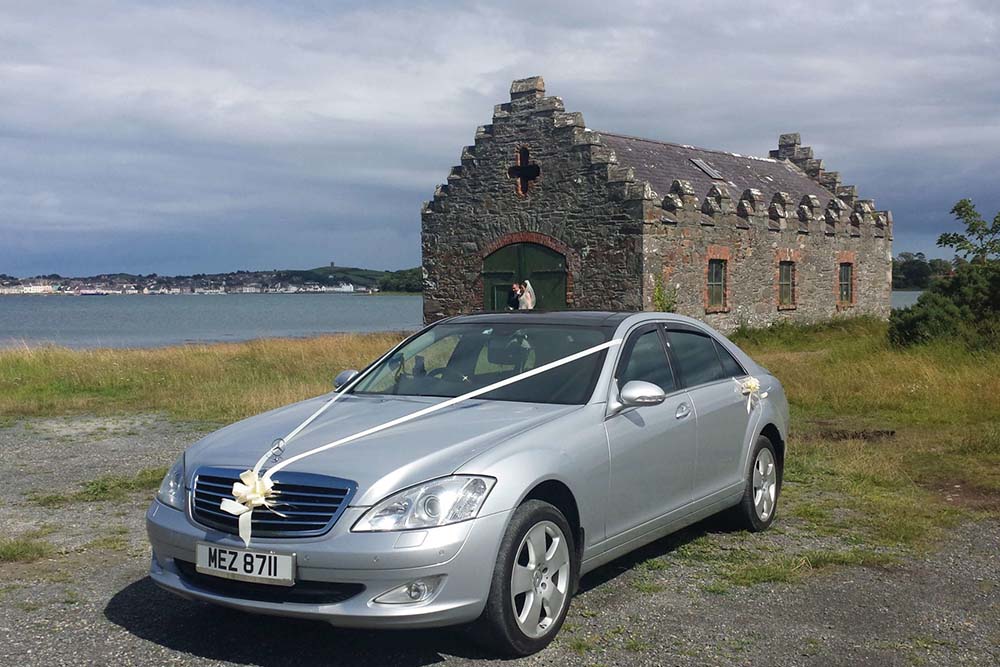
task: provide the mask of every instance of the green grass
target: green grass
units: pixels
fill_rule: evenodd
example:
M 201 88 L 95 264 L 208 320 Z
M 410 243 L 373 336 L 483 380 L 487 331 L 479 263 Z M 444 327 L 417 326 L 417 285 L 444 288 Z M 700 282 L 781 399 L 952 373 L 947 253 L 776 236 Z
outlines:
M 648 650 L 651 648 L 651 644 L 635 639 L 630 639 L 625 642 L 624 647 L 627 651 L 634 652 L 643 652 Z
M 736 332 L 734 340 L 781 379 L 790 403 L 793 421 L 785 474 L 789 516 L 834 533 L 860 532 L 865 540 L 884 545 L 919 546 L 972 511 L 1000 509 L 1000 383 L 1000 351 L 974 352 L 946 345 L 928 345 L 901 350 L 887 345 L 883 321 L 860 318 L 807 327 L 785 325 L 766 330 Z M 865 431 L 895 431 L 893 438 L 865 439 Z M 962 490 L 952 502 L 947 502 L 942 489 L 953 489 L 957 484 Z M 849 520 L 834 520 L 834 508 L 850 514 Z
M 141 470 L 133 476 L 129 477 L 117 475 L 105 476 L 83 483 L 79 491 L 68 493 L 37 494 L 30 497 L 34 502 L 44 507 L 53 508 L 60 507 L 77 502 L 96 502 L 122 499 L 132 492 L 141 491 L 149 491 L 157 489 L 167 471 L 166 467 L 156 467 Z
M 651 572 L 665 570 L 670 566 L 663 558 L 653 558 L 642 562 L 639 566 L 640 569 Z
M 138 412 L 161 412 L 180 420 L 226 423 L 288 403 L 329 392 L 336 373 L 347 368 L 361 369 L 401 338 L 401 334 L 376 333 L 334 335 L 308 339 L 270 339 L 228 344 L 196 345 L 151 349 L 115 350 L 72 350 L 55 347 L 0 349 L 0 414 L 4 415 L 4 424 L 18 417 L 81 414 L 128 414 Z
M 598 645 L 594 639 L 576 636 L 572 636 L 567 643 L 568 648 L 578 654 L 583 655 L 595 648 Z
M 864 549 L 855 549 L 848 551 L 811 551 L 794 554 L 782 554 L 761 558 L 747 559 L 722 570 L 722 578 L 730 584 L 738 586 L 750 586 L 763 583 L 786 583 L 799 581 L 802 577 L 811 572 L 836 566 L 886 566 L 895 563 L 896 559 L 891 555 Z
M 54 551 L 53 545 L 39 538 L 40 534 L 36 531 L 16 538 L 0 539 L 0 563 L 11 563 L 15 562 L 26 563 L 33 562 L 50 556 Z
M 128 541 L 126 537 L 122 535 L 108 535 L 94 539 L 85 545 L 83 549 L 93 549 L 100 550 L 121 552 L 126 550 L 128 546 Z
M 663 585 L 645 577 L 641 577 L 632 582 L 632 587 L 639 592 L 647 594 L 653 594 L 661 592 L 666 589 Z

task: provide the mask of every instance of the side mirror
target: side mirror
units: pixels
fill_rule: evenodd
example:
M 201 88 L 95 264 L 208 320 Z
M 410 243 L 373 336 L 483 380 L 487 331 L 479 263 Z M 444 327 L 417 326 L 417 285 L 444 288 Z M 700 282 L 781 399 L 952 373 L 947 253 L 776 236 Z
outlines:
M 334 389 L 337 390 L 345 385 L 355 378 L 358 374 L 358 370 L 344 370 L 336 376 L 333 383 Z
M 665 400 L 666 396 L 662 388 L 652 383 L 637 380 L 633 380 L 626 383 L 620 390 L 620 401 L 623 407 L 640 407 L 660 404 Z

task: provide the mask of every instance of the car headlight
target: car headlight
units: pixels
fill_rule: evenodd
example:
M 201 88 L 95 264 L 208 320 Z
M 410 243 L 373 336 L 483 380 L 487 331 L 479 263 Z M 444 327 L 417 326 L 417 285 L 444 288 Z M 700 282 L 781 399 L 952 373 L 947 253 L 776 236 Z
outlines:
M 186 497 L 184 486 L 184 455 L 182 454 L 167 472 L 156 494 L 156 498 L 162 503 L 179 510 L 184 510 Z
M 351 530 L 357 532 L 394 531 L 442 526 L 475 518 L 496 481 L 489 477 L 459 475 L 442 478 L 403 490 L 384 499 L 375 505 L 359 519 Z

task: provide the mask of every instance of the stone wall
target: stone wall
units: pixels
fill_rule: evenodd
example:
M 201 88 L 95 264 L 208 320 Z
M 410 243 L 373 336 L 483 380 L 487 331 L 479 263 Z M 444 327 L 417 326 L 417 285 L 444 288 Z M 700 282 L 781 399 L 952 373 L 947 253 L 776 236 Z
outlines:
M 888 231 L 892 216 L 879 228 L 870 213 L 830 209 L 784 201 L 778 192 L 769 203 L 752 190 L 741 194 L 735 203 L 727 200 L 728 194 L 721 186 L 714 189 L 716 206 L 705 206 L 683 181 L 675 181 L 669 210 L 647 201 L 643 254 L 645 272 L 643 305 L 646 310 L 654 308 L 654 293 L 658 283 L 677 300 L 676 312 L 698 318 L 725 332 L 742 325 L 761 326 L 781 320 L 816 322 L 836 316 L 865 314 L 888 318 L 891 289 L 891 240 Z M 715 258 L 727 260 L 727 307 L 720 309 L 708 308 L 706 285 L 708 260 Z M 795 262 L 795 307 L 778 306 L 778 269 L 781 261 Z M 838 304 L 839 266 L 842 261 L 854 264 L 854 303 Z

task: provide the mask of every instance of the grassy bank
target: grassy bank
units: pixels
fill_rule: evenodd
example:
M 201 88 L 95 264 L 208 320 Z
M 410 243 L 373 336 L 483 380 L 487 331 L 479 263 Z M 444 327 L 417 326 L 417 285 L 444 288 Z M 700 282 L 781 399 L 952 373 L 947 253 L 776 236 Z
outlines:
M 71 350 L 53 347 L 0 350 L 0 418 L 88 413 L 163 412 L 177 419 L 225 423 L 330 390 L 334 375 L 346 368 L 362 368 L 402 337 L 400 333 L 340 334 L 309 339 L 272 339 L 235 343 L 128 350 Z
M 924 346 L 900 350 L 887 346 L 884 323 L 867 320 L 846 320 L 830 325 L 738 332 L 733 339 L 782 380 L 792 405 L 793 429 L 785 486 L 785 517 L 822 534 L 834 534 L 869 545 L 916 545 L 961 516 L 1000 509 L 1000 352 L 970 353 L 960 348 Z M 241 343 L 142 350 L 73 351 L 59 348 L 0 350 L 0 419 L 80 413 L 163 412 L 176 419 L 227 422 L 329 390 L 332 377 L 341 369 L 362 367 L 399 339 L 400 334 L 355 334 L 300 340 L 265 340 Z
M 756 359 L 780 377 L 790 400 L 794 428 L 786 474 L 786 513 L 824 533 L 837 533 L 872 543 L 888 545 L 917 545 L 960 518 L 1000 510 L 1000 351 L 971 353 L 961 348 L 942 345 L 897 349 L 886 344 L 885 323 L 867 320 L 849 320 L 817 327 L 779 327 L 769 331 L 738 332 L 733 338 Z

